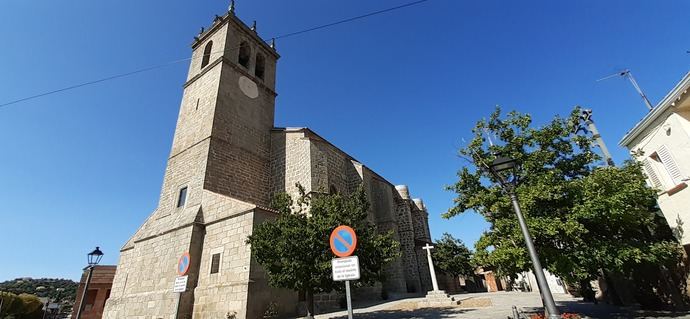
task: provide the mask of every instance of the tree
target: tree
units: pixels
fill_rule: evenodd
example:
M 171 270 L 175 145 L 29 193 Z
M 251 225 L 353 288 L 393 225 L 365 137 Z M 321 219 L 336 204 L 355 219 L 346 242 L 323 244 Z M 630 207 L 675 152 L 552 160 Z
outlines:
M 459 151 L 460 155 L 482 168 L 499 154 L 514 158 L 519 162 L 518 174 L 521 179 L 515 191 L 520 201 L 527 223 L 543 264 L 548 270 L 572 283 L 586 282 L 599 276 L 602 271 L 632 276 L 636 269 L 650 265 L 666 267 L 677 263 L 679 255 L 678 245 L 669 230 L 656 219 L 655 191 L 647 187 L 639 164 L 629 161 L 620 167 L 599 167 L 600 158 L 591 150 L 591 138 L 571 134 L 571 125 L 579 113 L 578 108 L 567 118 L 556 117 L 543 127 L 533 128 L 530 115 L 511 112 L 503 119 L 498 108 L 487 120 L 479 121 L 473 130 L 475 136 L 468 145 Z M 458 173 L 459 181 L 448 188 L 457 194 L 453 207 L 444 217 L 449 218 L 468 211 L 474 211 L 483 215 L 491 224 L 490 230 L 483 234 L 476 244 L 476 259 L 483 264 L 494 266 L 500 274 L 511 276 L 530 269 L 531 263 L 509 199 L 486 170 L 464 167 Z M 485 148 L 485 133 L 497 141 L 494 145 Z
M 17 295 L 7 292 L 0 292 L 0 298 L 2 301 L 2 309 L 0 309 L 0 318 L 35 319 L 40 319 L 43 315 L 43 311 L 42 309 L 43 305 L 36 295 L 24 294 Z
M 277 194 L 272 203 L 272 207 L 280 212 L 277 219 L 259 224 L 247 241 L 251 245 L 251 250 L 257 261 L 267 272 L 270 286 L 304 292 L 307 298 L 308 317 L 312 317 L 314 313 L 313 297 L 315 293 L 329 292 L 343 289 L 343 284 L 332 281 L 331 260 L 334 256 L 330 250 L 329 239 L 331 231 L 340 225 L 348 225 L 354 229 L 358 238 L 357 248 L 354 254 L 359 257 L 361 278 L 353 284 L 361 286 L 384 280 L 383 266 L 399 256 L 399 243 L 393 239 L 392 232 L 381 234 L 368 218 L 369 205 L 363 188 L 359 187 L 356 192 L 348 196 L 337 194 L 322 194 L 310 195 L 306 194 L 303 187 L 298 184 L 299 195 L 295 202 L 288 194 Z
M 471 263 L 472 253 L 461 240 L 455 238 L 451 235 L 447 233 L 444 233 L 441 239 L 435 243 L 434 256 L 435 267 L 444 273 L 454 276 L 469 275 L 474 274 L 474 268 Z

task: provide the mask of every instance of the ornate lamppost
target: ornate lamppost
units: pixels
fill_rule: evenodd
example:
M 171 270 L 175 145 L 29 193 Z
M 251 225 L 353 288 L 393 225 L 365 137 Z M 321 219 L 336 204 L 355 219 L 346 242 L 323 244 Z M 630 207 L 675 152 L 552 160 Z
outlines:
M 515 192 L 518 182 L 517 163 L 515 159 L 498 155 L 488 167 L 488 170 L 499 182 L 504 191 L 509 194 L 514 209 L 517 216 L 518 222 L 526 244 L 534 270 L 535 277 L 543 300 L 544 306 L 549 315 L 548 319 L 556 319 L 560 318 L 560 314 L 557 308 L 548 284 L 531 236 L 524 218 Z
M 91 280 L 94 267 L 99 263 L 101 259 L 104 254 L 97 246 L 96 249 L 91 252 L 87 254 L 88 266 L 84 268 L 84 271 L 88 269 L 88 273 L 87 277 L 81 297 L 78 310 L 76 314 L 76 319 L 81 319 L 81 314 L 84 308 L 84 304 L 90 281 Z

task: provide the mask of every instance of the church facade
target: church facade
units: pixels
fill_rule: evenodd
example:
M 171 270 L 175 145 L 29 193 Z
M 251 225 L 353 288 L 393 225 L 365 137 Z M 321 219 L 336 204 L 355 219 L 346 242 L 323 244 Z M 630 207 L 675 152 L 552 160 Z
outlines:
M 308 128 L 274 128 L 276 62 L 280 58 L 274 47 L 266 43 L 249 27 L 239 20 L 232 9 L 223 16 L 216 16 L 211 26 L 196 37 L 192 46 L 193 54 L 183 95 L 171 151 L 165 173 L 158 206 L 120 251 L 120 257 L 110 296 L 104 309 L 104 318 L 199 318 L 261 318 L 271 302 L 276 303 L 279 312 L 285 315 L 296 314 L 300 298 L 299 292 L 269 287 L 264 272 L 252 256 L 246 240 L 255 226 L 278 216 L 268 206 L 273 195 L 280 192 L 297 195 L 296 183 L 303 185 L 308 192 L 337 192 L 348 194 L 363 185 L 371 203 L 369 216 L 381 232 L 392 230 L 401 245 L 402 257 L 386 266 L 386 281 L 369 288 L 368 292 L 391 295 L 409 293 L 423 293 L 431 289 L 431 281 L 423 245 L 431 242 L 426 208 L 420 199 L 411 199 L 406 186 L 395 186 Z M 185 253 L 189 253 L 190 261 L 186 291 L 179 294 L 173 292 L 178 260 Z

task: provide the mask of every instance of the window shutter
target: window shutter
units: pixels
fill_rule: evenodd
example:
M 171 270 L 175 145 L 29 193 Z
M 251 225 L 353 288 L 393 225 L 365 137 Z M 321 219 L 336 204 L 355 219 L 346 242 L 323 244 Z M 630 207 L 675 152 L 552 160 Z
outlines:
M 662 184 L 659 178 L 655 172 L 653 167 L 649 160 L 650 159 L 644 159 L 643 162 L 644 167 L 646 174 L 651 182 L 651 186 L 652 186 L 657 189 L 661 189 L 662 185 Z
M 664 166 L 675 184 L 679 184 L 682 180 L 682 176 L 680 170 L 667 147 L 664 145 L 662 145 L 657 152 Z

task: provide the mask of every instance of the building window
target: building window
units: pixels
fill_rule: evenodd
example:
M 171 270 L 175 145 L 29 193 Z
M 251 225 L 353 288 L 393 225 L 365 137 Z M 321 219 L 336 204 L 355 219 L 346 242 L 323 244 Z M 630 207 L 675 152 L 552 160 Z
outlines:
M 202 69 L 209 64 L 210 60 L 211 53 L 212 51 L 213 41 L 209 41 L 206 45 L 204 51 L 201 66 Z
M 337 189 L 335 186 L 336 185 L 331 185 L 329 189 L 329 194 L 333 195 L 338 194 L 338 190 Z
M 220 266 L 221 253 L 217 253 L 212 255 L 211 261 L 210 274 L 215 274 L 219 272 Z
M 647 159 L 643 160 L 643 164 L 651 185 L 652 186 L 663 191 L 672 188 L 681 183 L 683 179 L 681 172 L 670 151 L 664 144 L 658 150 L 650 155 Z
M 248 43 L 244 40 L 240 45 L 238 60 L 238 63 L 246 68 L 249 68 L 249 63 L 251 54 L 251 50 Z
M 255 76 L 263 80 L 264 79 L 265 69 L 265 58 L 262 54 L 257 54 L 256 59 L 255 72 Z
M 186 186 L 182 188 L 181 188 L 179 192 L 177 204 L 177 208 L 185 206 L 187 197 L 187 192 L 188 188 Z

